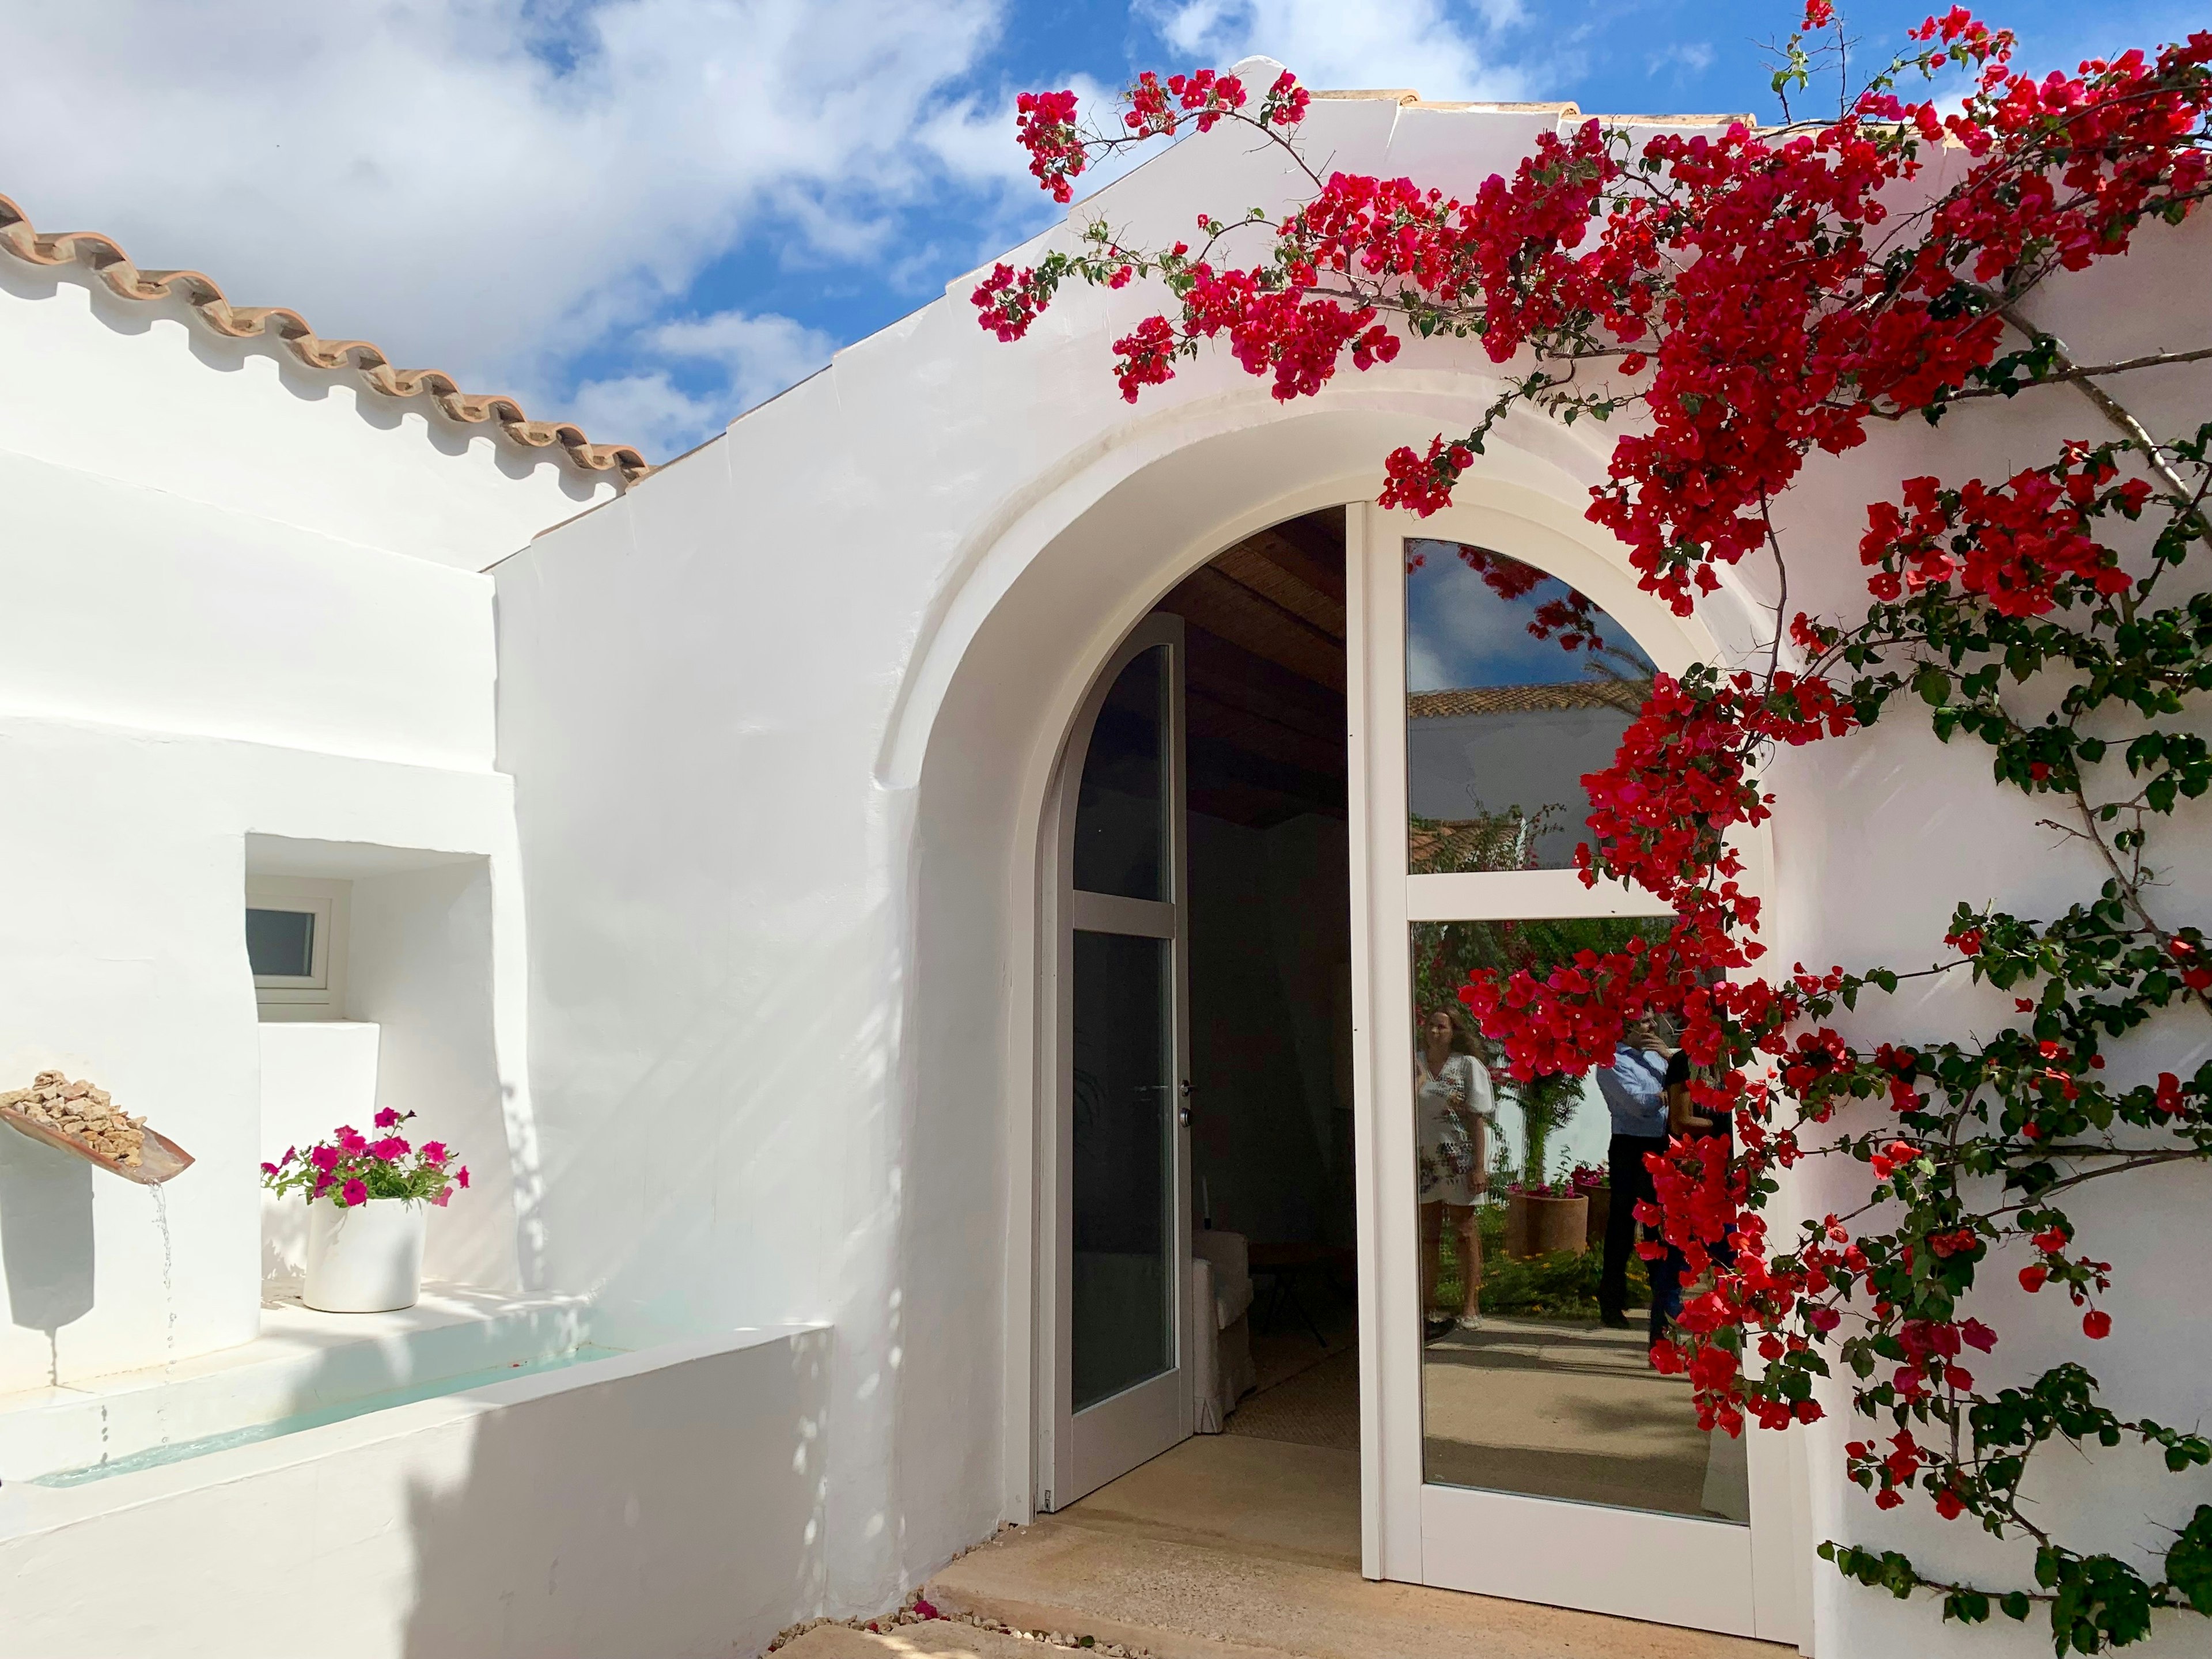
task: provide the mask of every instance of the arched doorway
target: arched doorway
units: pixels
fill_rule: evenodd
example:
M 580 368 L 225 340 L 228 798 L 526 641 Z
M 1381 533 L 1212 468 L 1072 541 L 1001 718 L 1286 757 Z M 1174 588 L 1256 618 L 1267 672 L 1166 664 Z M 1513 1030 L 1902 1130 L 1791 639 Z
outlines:
M 1589 466 L 1512 453 L 1438 520 L 1403 522 L 1364 505 L 1365 480 L 1298 485 L 1213 518 L 1215 529 L 1184 538 L 1164 532 L 1181 507 L 1196 518 L 1224 503 L 1206 487 L 1237 468 L 1207 467 L 1197 445 L 1108 493 L 1003 582 L 972 637 L 999 630 L 977 673 L 963 659 L 946 686 L 944 708 L 1006 734 L 997 744 L 933 731 L 924 786 L 924 944 L 974 927 L 980 913 L 997 918 L 1008 1000 L 995 1036 L 1007 1098 L 1008 1401 L 1006 1439 L 1008 1507 L 1018 1514 L 1041 1493 L 1053 1448 L 1054 1372 L 1036 1361 L 1063 1313 L 1033 1264 L 1049 1263 L 1054 1201 L 1039 1113 L 1065 1097 L 1046 963 L 1061 949 L 1048 896 L 1060 878 L 1043 830 L 1068 736 L 1131 629 L 1190 571 L 1266 524 L 1334 505 L 1344 510 L 1347 554 L 1346 743 L 1358 1266 L 1361 1559 L 1366 1573 L 1762 1636 L 1793 1633 L 1800 1590 L 1787 1467 L 1778 1455 L 1752 1460 L 1740 1516 L 1654 1508 L 1619 1490 L 1568 1494 L 1547 1481 L 1488 1473 L 1455 1475 L 1435 1462 L 1435 1363 L 1426 1345 L 1414 1086 L 1407 1054 L 1422 936 L 1524 923 L 1628 923 L 1650 908 L 1629 896 L 1590 891 L 1540 854 L 1512 867 L 1422 860 L 1416 817 L 1461 829 L 1498 812 L 1419 811 L 1409 775 L 1415 750 L 1438 735 L 1411 722 L 1482 714 L 1415 708 L 1407 699 L 1476 688 L 1417 686 L 1408 674 L 1407 541 L 1501 550 L 1589 601 L 1656 666 L 1675 671 L 1713 647 L 1652 604 L 1581 520 Z M 981 844 L 931 831 L 931 787 L 959 790 L 970 823 L 985 802 L 1005 812 L 1012 836 Z M 1267 441 L 1322 437 L 1291 424 L 1228 440 L 1249 477 L 1286 480 L 1254 457 Z M 1373 453 L 1356 421 L 1328 435 Z

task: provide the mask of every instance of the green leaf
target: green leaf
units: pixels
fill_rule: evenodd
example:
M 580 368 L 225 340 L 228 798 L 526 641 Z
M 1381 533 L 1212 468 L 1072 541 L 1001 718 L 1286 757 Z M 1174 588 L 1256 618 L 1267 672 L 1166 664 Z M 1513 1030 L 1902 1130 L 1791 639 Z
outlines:
M 2199 1613 L 2212 1615 L 2212 1504 L 2200 1504 L 2165 1557 L 2165 1574 L 2167 1583 L 2188 1601 L 2191 1607 Z

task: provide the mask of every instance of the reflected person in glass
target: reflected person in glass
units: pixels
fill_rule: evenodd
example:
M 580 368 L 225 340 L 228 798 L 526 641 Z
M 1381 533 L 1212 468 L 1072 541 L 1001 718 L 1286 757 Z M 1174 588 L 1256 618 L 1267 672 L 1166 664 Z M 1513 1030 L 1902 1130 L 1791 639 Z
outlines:
M 1448 1009 L 1436 1006 L 1424 1013 L 1415 1060 L 1417 1165 L 1425 1339 L 1432 1341 L 1455 1327 L 1477 1322 L 1482 1267 L 1477 1205 L 1486 1186 L 1488 1132 L 1495 1118 L 1494 1094 L 1489 1073 Z M 1448 1220 L 1454 1231 L 1462 1282 L 1461 1307 L 1455 1311 L 1437 1309 L 1443 1234 Z
M 1678 1049 L 1668 1058 L 1662 1091 L 1667 1109 L 1669 1137 L 1682 1139 L 1716 1138 L 1722 1141 L 1723 1156 L 1732 1155 L 1733 1121 L 1724 1114 L 1709 1115 L 1698 1110 L 1689 1091 L 1690 1066 L 1686 1052 Z M 1649 1328 L 1650 1343 L 1655 1346 L 1666 1337 L 1668 1326 L 1680 1311 L 1684 1299 L 1682 1280 L 1687 1271 L 1687 1261 L 1680 1248 L 1669 1243 L 1662 1260 L 1650 1263 L 1651 1306 Z M 1725 1263 L 1732 1259 L 1732 1239 L 1709 1247 L 1714 1260 Z
M 1628 1030 L 1612 1065 L 1598 1070 L 1595 1078 L 1612 1118 L 1607 1160 L 1609 1194 L 1598 1296 L 1601 1323 L 1610 1328 L 1626 1328 L 1626 1267 L 1630 1253 L 1639 1230 L 1633 1214 L 1637 1203 L 1655 1200 L 1653 1181 L 1644 1160 L 1647 1154 L 1664 1154 L 1667 1149 L 1668 1108 L 1662 1092 L 1668 1057 L 1660 1035 L 1649 1021 L 1638 1021 Z

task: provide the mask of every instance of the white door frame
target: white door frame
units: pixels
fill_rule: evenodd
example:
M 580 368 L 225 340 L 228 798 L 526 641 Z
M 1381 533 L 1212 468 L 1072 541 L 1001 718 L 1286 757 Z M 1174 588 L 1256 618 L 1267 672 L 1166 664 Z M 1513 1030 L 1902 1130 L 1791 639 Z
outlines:
M 1717 654 L 1711 638 L 1637 588 L 1620 560 L 1607 557 L 1571 511 L 1532 490 L 1469 478 L 1454 507 L 1425 520 L 1359 503 L 1347 508 L 1346 539 L 1356 1147 L 1358 1175 L 1363 1569 L 1367 1575 L 1772 1639 L 1796 1640 L 1804 1623 L 1792 1464 L 1803 1457 L 1796 1437 L 1754 1433 L 1750 1443 L 1751 1526 L 1423 1483 L 1422 1335 L 1412 1088 L 1409 924 L 1423 921 L 1668 915 L 1646 895 L 1612 884 L 1588 889 L 1573 870 L 1415 876 L 1407 871 L 1404 538 L 1417 536 L 1497 548 L 1570 582 L 1622 624 L 1666 672 Z M 1747 889 L 1763 890 L 1766 848 L 1763 840 L 1747 847 Z
M 1182 618 L 1156 612 L 1139 622 L 1101 667 L 1069 730 L 1047 799 L 1040 843 L 1047 861 L 1039 882 L 1042 917 L 1037 1140 L 1039 1272 L 1036 1356 L 1037 1442 L 1036 1504 L 1041 1512 L 1063 1507 L 1193 1433 L 1194 1417 L 1188 1358 L 1191 1324 L 1189 1135 L 1181 1096 L 1168 1103 L 1177 1114 L 1173 1139 L 1170 1278 L 1176 1301 L 1173 1364 L 1168 1370 L 1078 1413 L 1071 1413 L 1073 1155 L 1073 935 L 1079 929 L 1172 940 L 1174 1078 L 1187 1096 L 1190 1055 Z M 1168 647 L 1170 669 L 1163 737 L 1167 750 L 1168 901 L 1156 902 L 1079 891 L 1072 886 L 1077 804 L 1085 759 L 1103 705 L 1120 674 L 1141 652 Z

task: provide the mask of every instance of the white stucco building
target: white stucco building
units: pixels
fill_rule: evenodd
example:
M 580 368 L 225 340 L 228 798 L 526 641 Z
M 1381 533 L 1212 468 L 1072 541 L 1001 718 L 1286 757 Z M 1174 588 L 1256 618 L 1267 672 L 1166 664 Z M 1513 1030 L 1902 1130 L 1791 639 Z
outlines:
M 1371 507 L 1389 449 L 1470 425 L 1498 385 L 1479 354 L 1425 347 L 1290 406 L 1221 356 L 1129 405 L 1106 372 L 1109 343 L 1155 302 L 1142 291 L 1069 293 L 1018 346 L 976 328 L 972 279 L 662 467 L 309 335 L 298 319 L 233 311 L 202 278 L 143 278 L 99 241 L 55 241 L 0 201 L 1 661 L 0 1085 L 50 1066 L 95 1079 L 198 1160 L 156 1196 L 0 1133 L 0 1654 L 301 1652 L 238 1611 L 277 1583 L 354 1585 L 379 1610 L 318 1652 L 751 1653 L 799 1618 L 878 1612 L 997 1527 L 1062 1506 L 1188 1433 L 1209 1310 L 1193 1311 L 1188 1236 L 1206 1220 L 1357 1279 L 1357 1469 L 1365 1573 L 1759 1637 L 1835 1658 L 2041 1651 L 2035 1628 L 1967 1631 L 1841 1583 L 1810 1553 L 1819 1540 L 1901 1540 L 1964 1573 L 2018 1572 L 2016 1555 L 1875 1510 L 1838 1473 L 1848 1422 L 1753 1440 L 1744 1471 L 1698 1462 L 1688 1498 L 1621 1498 L 1545 1472 L 1452 1475 L 1448 1378 L 1422 1343 L 1407 961 L 1464 926 L 1649 915 L 1548 867 L 1433 873 L 1408 868 L 1407 821 L 1540 807 L 1562 744 L 1608 744 L 1626 718 L 1598 699 L 1510 709 L 1531 782 L 1485 799 L 1433 773 L 1485 737 L 1408 726 L 1406 698 L 1516 678 L 1407 679 L 1407 613 L 1457 626 L 1406 574 L 1407 536 L 1499 550 L 1582 591 L 1662 670 L 1747 650 L 1769 627 L 1752 570 L 1682 621 L 1646 595 L 1582 510 L 1609 434 L 1516 416 L 1445 514 L 1416 524 Z M 1906 720 L 1776 764 L 1777 816 L 1754 860 L 1778 959 L 1915 960 L 1960 896 L 2034 909 L 2084 885 L 2081 860 Z M 424 1307 L 349 1327 L 284 1301 L 297 1224 L 258 1194 L 257 1161 L 375 1102 L 404 1104 L 470 1158 L 477 1184 L 434 1220 Z M 2208 1196 L 2191 1169 L 2081 1206 L 2119 1274 L 2106 1388 L 2162 1421 L 2197 1420 L 2212 1335 L 2192 1252 L 2171 1244 Z M 1858 577 L 1852 511 L 1907 471 L 2010 469 L 2084 428 L 2083 408 L 2051 391 L 1818 461 L 1785 507 L 1822 610 L 1848 610 Z M 1358 94 L 1316 100 L 1309 141 L 1344 167 L 1470 191 L 1575 112 Z M 2039 318 L 2103 361 L 2212 334 L 2203 216 L 2038 295 Z M 1197 211 L 1285 200 L 1291 181 L 1226 134 L 1182 143 L 1074 210 L 1164 238 Z M 238 1428 L 241 1397 L 289 1413 L 445 1376 L 460 1391 L 69 1485 L 35 1480 Z M 258 996 L 242 930 L 246 907 L 322 906 L 321 1000 Z M 2112 1453 L 2051 1500 L 2124 1518 L 2148 1549 L 2176 1514 Z M 1193 1120 L 1132 1151 L 1096 1100 L 1194 1083 Z M 2067 1351 L 2070 1325 L 2027 1302 L 2004 1310 L 2024 1364 Z M 2140 382 L 2147 416 L 2201 409 L 2212 374 L 2201 364 Z M 1869 1034 L 1973 1015 L 1953 989 L 1859 1015 Z M 620 1357 L 481 1385 L 585 1340 Z M 2202 912 L 2212 883 L 2203 859 L 2176 861 L 2172 902 Z M 2166 1065 L 2202 1047 L 2160 1027 L 2136 1041 Z M 113 1549 L 135 1564 L 127 1594 L 85 1562 Z M 1152 1202 L 1136 1241 L 1085 1232 Z M 2181 1654 L 2196 1632 L 2163 1627 L 2144 1654 Z M 1091 829 L 1120 861 L 1087 879 Z M 1086 1380 L 1086 1342 L 1123 1370 Z

